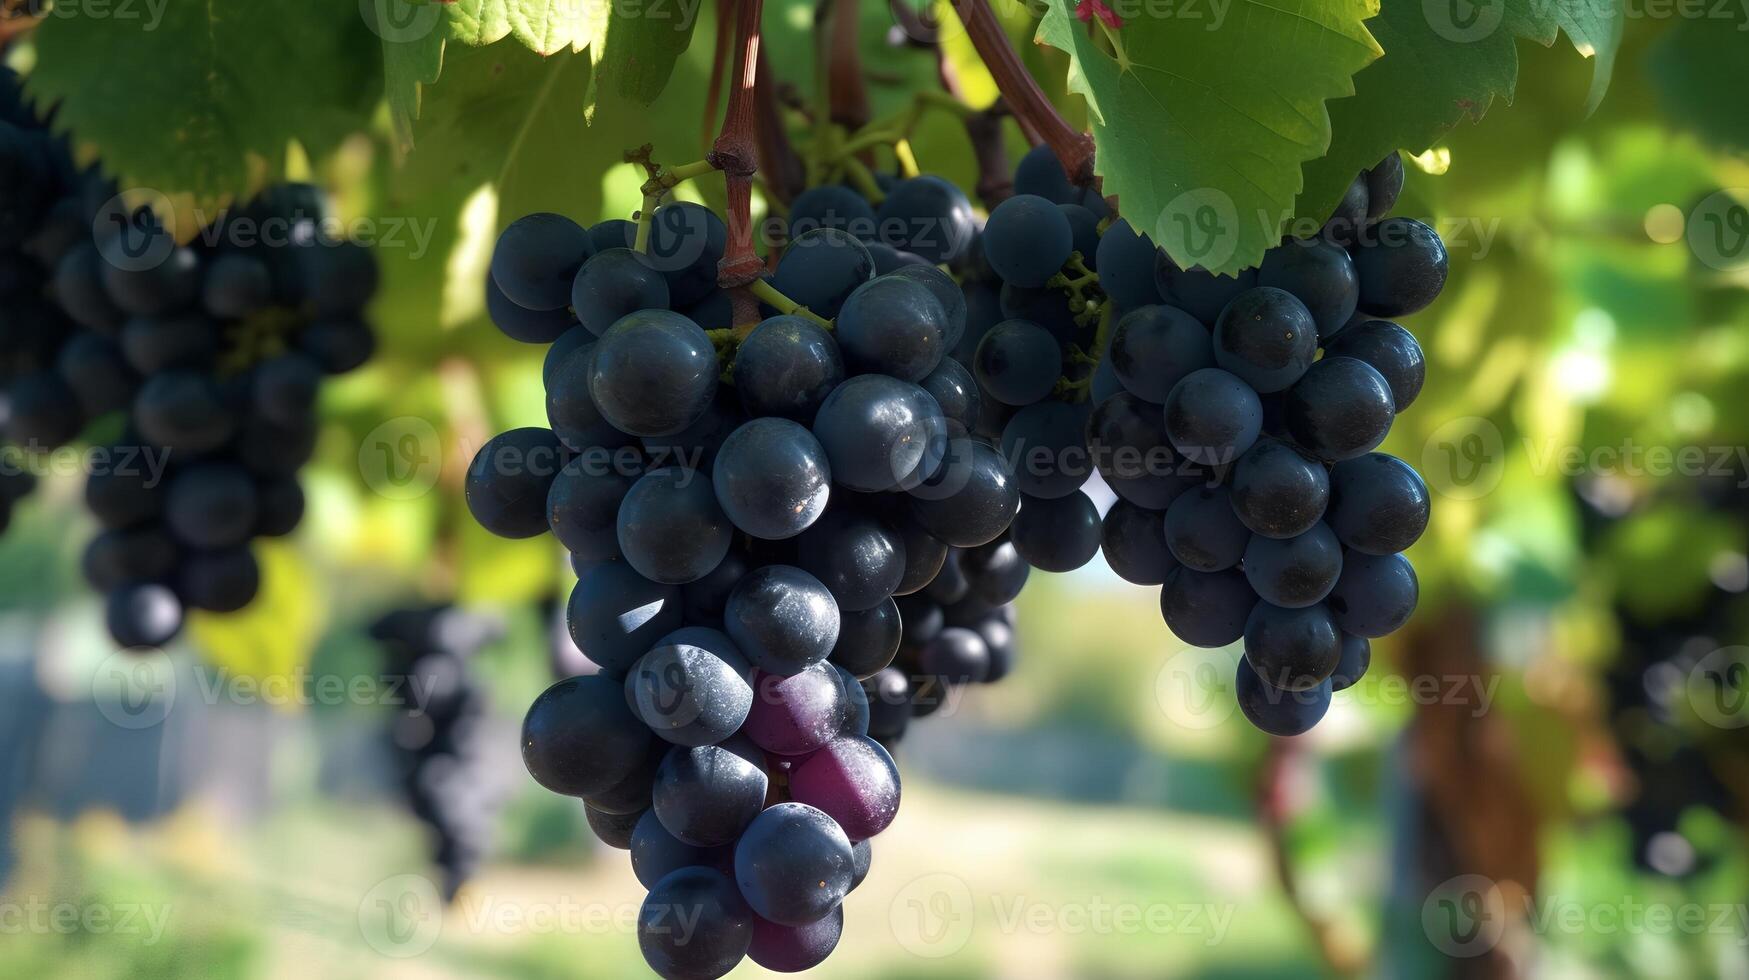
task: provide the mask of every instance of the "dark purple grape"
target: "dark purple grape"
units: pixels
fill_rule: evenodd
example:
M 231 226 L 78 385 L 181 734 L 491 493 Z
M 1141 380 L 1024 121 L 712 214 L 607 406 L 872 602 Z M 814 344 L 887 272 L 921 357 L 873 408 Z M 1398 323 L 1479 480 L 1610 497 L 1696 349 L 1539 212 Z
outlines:
M 1339 462 L 1369 453 L 1384 440 L 1395 417 L 1391 391 L 1384 377 L 1368 364 L 1350 357 L 1327 357 L 1315 363 L 1288 393 L 1283 407 L 1287 428 L 1295 442 L 1326 462 Z
M 586 796 L 606 790 L 631 774 L 647 754 L 653 736 L 630 710 L 621 684 L 606 675 L 571 677 L 553 684 L 534 701 L 523 721 L 521 738 L 522 758 L 530 774 L 545 788 L 563 795 Z
M 1247 658 L 1240 658 L 1236 675 L 1236 696 L 1243 715 L 1258 729 L 1270 735 L 1289 737 L 1303 734 L 1315 726 L 1327 712 L 1331 697 L 1331 687 L 1328 681 L 1306 691 L 1288 692 L 1272 687 L 1258 675 Z
M 1101 548 L 1108 564 L 1118 576 L 1136 585 L 1160 585 L 1179 563 L 1172 555 L 1164 540 L 1164 512 L 1142 508 L 1121 498 L 1114 503 L 1103 519 L 1101 530 Z
M 696 747 L 674 746 L 659 768 L 653 790 L 653 805 L 664 828 L 682 842 L 700 847 L 720 846 L 734 841 L 762 810 L 769 784 L 760 749 L 744 737 L 734 736 L 720 744 Z
M 1227 645 L 1243 637 L 1247 618 L 1259 600 L 1242 573 L 1233 569 L 1207 573 L 1181 566 L 1169 572 L 1161 593 L 1162 616 L 1170 629 L 1180 640 L 1195 646 L 1213 648 Z
M 1370 319 L 1346 329 L 1326 347 L 1325 357 L 1351 357 L 1369 364 L 1385 378 L 1392 394 L 1394 410 L 1400 414 L 1416 399 L 1424 383 L 1426 367 L 1422 350 L 1411 333 L 1391 321 Z
M 850 891 L 854 866 L 851 844 L 844 831 L 825 813 L 803 803 L 779 803 L 763 811 L 745 830 L 735 848 L 736 880 L 742 894 L 759 917 L 782 925 L 801 926 L 827 917 Z
M 703 627 L 685 627 L 663 638 L 633 666 L 626 679 L 626 694 L 635 714 L 663 740 L 677 745 L 694 746 L 717 744 L 729 738 L 747 719 L 754 700 L 753 674 L 742 655 L 724 633 Z
M 1287 443 L 1273 439 L 1262 439 L 1237 461 L 1233 474 L 1230 497 L 1236 517 L 1252 532 L 1267 538 L 1289 538 L 1306 532 L 1324 516 L 1331 496 L 1330 476 L 1324 465 Z
M 706 867 L 687 867 L 676 870 L 657 882 L 645 899 L 638 915 L 638 942 L 646 962 L 655 973 L 666 980 L 714 980 L 732 970 L 745 956 L 752 940 L 755 917 L 732 881 L 725 874 Z
M 1102 530 L 1100 516 L 1096 507 L 1084 492 L 1077 491 L 1063 497 L 1046 499 L 1033 497 L 1026 498 L 1011 527 L 1011 540 L 1017 552 L 1034 568 L 1054 572 L 1071 572 L 1092 560 L 1099 550 Z
M 840 737 L 797 763 L 790 776 L 790 790 L 794 800 L 820 809 L 837 822 L 851 840 L 862 840 L 875 836 L 887 827 L 897 814 L 900 798 L 900 781 L 898 771 L 887 751 L 870 738 Z
M 1220 314 L 1213 333 L 1214 358 L 1219 367 L 1239 377 L 1261 394 L 1287 390 L 1305 373 L 1317 355 L 1318 328 L 1306 306 L 1292 294 L 1280 289 L 1260 285 L 1235 297 Z
M 1430 516 L 1430 495 L 1422 478 L 1405 461 L 1380 453 L 1372 453 L 1336 465 L 1330 472 L 1332 500 L 1327 520 L 1346 548 L 1374 555 L 1386 555 L 1405 550 L 1419 539 L 1426 527 Z

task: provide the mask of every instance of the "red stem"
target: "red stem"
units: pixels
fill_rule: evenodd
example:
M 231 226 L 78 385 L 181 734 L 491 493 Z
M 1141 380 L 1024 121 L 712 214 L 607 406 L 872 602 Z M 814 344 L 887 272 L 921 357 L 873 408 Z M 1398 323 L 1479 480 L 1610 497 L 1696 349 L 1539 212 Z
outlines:
M 735 55 L 731 89 L 723 126 L 707 159 L 725 175 L 728 201 L 728 240 L 726 254 L 719 264 L 719 286 L 731 290 L 735 326 L 749 328 L 758 321 L 758 301 L 743 287 L 759 279 L 764 267 L 753 247 L 753 231 L 750 213 L 751 179 L 756 169 L 754 86 L 761 42 L 760 25 L 763 0 L 735 0 Z
M 806 188 L 805 167 L 788 138 L 766 52 L 762 49 L 757 60 L 755 83 L 756 134 L 759 148 L 759 165 L 765 175 L 765 183 L 770 194 L 787 205 Z
M 714 43 L 713 59 L 701 122 L 700 144 L 707 147 L 711 145 L 712 137 L 723 79 L 729 55 L 730 42 L 733 35 L 725 29 L 732 0 L 716 0 L 716 12 L 718 28 Z
M 1078 186 L 1094 186 L 1094 146 L 1091 138 L 1069 126 L 1027 70 L 1010 44 L 1006 33 L 986 0 L 961 0 L 958 8 L 974 46 L 1010 108 L 1022 125 L 1051 147 L 1072 183 Z
M 859 0 L 823 0 L 816 13 L 825 21 L 824 47 L 821 53 L 827 58 L 828 78 L 828 101 L 831 120 L 853 131 L 867 124 L 870 118 L 870 106 L 859 55 Z

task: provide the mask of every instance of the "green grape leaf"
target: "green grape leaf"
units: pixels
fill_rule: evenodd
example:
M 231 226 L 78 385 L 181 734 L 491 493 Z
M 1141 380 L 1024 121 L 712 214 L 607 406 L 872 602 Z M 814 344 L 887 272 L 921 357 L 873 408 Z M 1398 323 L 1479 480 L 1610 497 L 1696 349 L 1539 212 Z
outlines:
M 1749 25 L 1746 19 L 1730 26 L 1690 19 L 1674 25 L 1655 41 L 1649 54 L 1648 73 L 1660 105 L 1671 118 L 1690 129 L 1711 144 L 1738 152 L 1749 150 L 1749 116 L 1742 109 L 1742 94 L 1749 85 L 1749 58 L 1744 57 L 1744 31 Z
M 640 106 L 649 106 L 661 94 L 673 72 L 676 61 L 689 47 L 701 7 L 699 0 L 650 0 L 648 4 L 627 9 L 614 4 L 611 11 L 589 34 L 594 73 L 588 105 L 591 112 L 601 96 L 623 99 Z
M 96 148 L 106 168 L 129 182 L 172 194 L 189 193 L 203 206 L 250 193 L 254 179 L 279 175 L 288 144 L 298 140 L 312 156 L 323 156 L 348 135 L 365 127 L 381 96 L 381 57 L 356 0 L 301 0 L 297 3 L 270 3 L 259 0 L 209 0 L 205 3 L 162 4 L 152 12 L 139 5 L 137 17 L 98 16 L 48 17 L 36 28 L 37 61 L 26 84 L 39 104 L 58 106 L 55 127 Z
M 1305 186 L 1295 213 L 1315 227 L 1332 213 L 1356 175 L 1398 149 L 1425 150 L 1464 120 L 1480 121 L 1497 97 L 1512 101 L 1518 74 L 1517 42 L 1522 37 L 1549 47 L 1564 28 L 1580 51 L 1595 55 L 1590 101 L 1594 108 L 1607 88 L 1621 36 L 1623 16 L 1619 0 L 1485 0 L 1477 5 L 1465 0 L 1390 0 L 1368 25 L 1387 54 L 1355 77 L 1355 96 L 1330 103 L 1334 135 L 1328 154 L 1305 165 Z
M 1128 65 L 1107 54 L 1071 15 L 1069 0 L 1050 0 L 1036 39 L 1071 54 L 1070 89 L 1084 96 L 1092 114 L 1098 172 L 1132 224 L 1149 232 L 1179 264 L 1230 274 L 1258 264 L 1292 214 L 1302 184 L 1301 165 L 1325 153 L 1332 135 L 1326 101 L 1354 93 L 1353 76 L 1382 53 L 1362 22 L 1377 12 L 1377 0 L 1296 0 L 1277 6 L 1258 0 L 1237 0 L 1220 17 L 1136 17 L 1116 32 Z

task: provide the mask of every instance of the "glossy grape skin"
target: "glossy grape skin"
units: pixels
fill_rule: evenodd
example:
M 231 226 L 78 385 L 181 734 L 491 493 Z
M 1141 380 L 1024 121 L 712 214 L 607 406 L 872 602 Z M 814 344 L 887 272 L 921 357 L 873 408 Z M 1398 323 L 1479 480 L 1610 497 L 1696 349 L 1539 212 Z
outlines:
M 465 483 L 465 494 L 469 510 L 478 523 L 493 534 L 509 538 L 533 537 L 549 529 L 546 507 L 549 490 L 556 476 L 567 462 L 563 448 L 551 430 L 535 427 L 524 427 L 499 434 L 482 446 L 470 465 Z
M 590 393 L 588 381 L 594 362 L 595 342 L 587 342 L 560 354 L 557 360 L 550 356 L 544 366 L 547 418 L 554 434 L 567 448 L 579 453 L 587 453 L 599 449 L 614 449 L 633 444 L 635 438 L 617 429 L 602 416 Z M 552 351 L 559 352 L 562 340 L 554 344 Z M 584 336 L 590 336 L 579 327 Z
M 1214 355 L 1217 366 L 1239 377 L 1260 394 L 1285 390 L 1303 375 L 1316 356 L 1318 335 L 1315 323 L 1304 305 L 1292 295 L 1282 290 L 1260 286 L 1236 296 L 1221 313 L 1213 333 Z
M 964 599 L 969 591 L 969 583 L 961 570 L 960 559 L 962 552 L 957 549 L 951 550 L 939 573 L 924 589 L 923 595 L 945 608 Z
M 160 647 L 171 641 L 181 630 L 183 623 L 183 609 L 175 594 L 169 589 L 157 584 L 137 583 L 124 585 L 109 592 L 105 599 L 105 621 L 108 631 L 117 644 L 125 649 Z
M 1343 632 L 1341 636 L 1341 654 L 1337 667 L 1329 679 L 1334 693 L 1350 688 L 1364 676 L 1370 664 L 1370 643 L 1366 638 Z
M 868 738 L 847 736 L 838 738 L 799 762 L 792 771 L 790 779 L 791 794 L 796 802 L 804 803 L 823 811 L 836 822 L 851 840 L 862 840 L 875 836 L 887 828 L 897 813 L 901 794 L 899 773 L 890 756 L 879 744 Z
M 706 576 L 727 555 L 732 539 L 731 525 L 718 503 L 710 481 L 698 473 L 678 466 L 646 472 L 632 487 L 620 505 L 617 522 L 617 536 L 624 559 L 644 577 L 661 584 L 682 585 Z
M 1344 556 L 1343 571 L 1326 602 L 1334 615 L 1336 624 L 1345 632 L 1368 638 L 1382 637 L 1402 627 L 1413 613 L 1419 596 L 1418 580 L 1411 564 L 1400 554 L 1376 556 L 1350 550 Z
M 1109 226 L 1099 240 L 1095 257 L 1102 287 L 1115 302 L 1120 311 L 1132 311 L 1142 307 L 1162 303 L 1162 298 L 1154 276 L 1156 250 L 1147 237 L 1136 232 L 1127 220 L 1120 218 Z
M 959 189 L 940 177 L 925 175 L 898 182 L 887 194 L 876 213 L 880 239 L 889 246 L 913 253 L 931 264 L 953 264 L 964 256 L 976 233 L 975 219 L 969 201 Z
M 933 397 L 954 432 L 970 432 L 977 429 L 982 401 L 973 373 L 956 360 L 948 356 L 942 360 L 936 369 L 918 384 Z
M 836 908 L 850 890 L 853 871 L 851 845 L 843 830 L 825 813 L 801 803 L 780 803 L 765 810 L 749 825 L 736 846 L 735 860 L 736 878 L 740 891 L 758 916 L 778 924 L 797 926 L 820 920 Z
M 737 349 L 734 366 L 734 385 L 749 416 L 778 416 L 805 424 L 811 423 L 824 399 L 847 377 L 843 357 L 831 335 L 802 316 L 785 315 L 766 319 L 755 327 Z
M 1009 540 L 1002 540 L 982 547 L 969 549 L 961 553 L 959 562 L 962 573 L 967 579 L 970 597 L 991 607 L 1003 606 L 1017 598 L 1029 576 L 1031 567 Z
M 1249 583 L 1263 601 L 1285 608 L 1303 608 L 1323 600 L 1334 586 L 1342 567 L 1342 547 L 1334 532 L 1324 522 L 1318 522 L 1303 534 L 1283 539 L 1254 535 L 1245 549 L 1243 567 Z
M 1262 429 L 1262 407 L 1254 390 L 1237 376 L 1215 368 L 1197 370 L 1179 381 L 1168 396 L 1164 406 L 1167 435 L 1174 448 L 1193 462 L 1217 465 L 1233 462 L 1253 445 Z
M 647 256 L 627 248 L 614 248 L 596 254 L 584 262 L 574 278 L 569 300 L 579 323 L 598 337 L 622 317 L 644 309 L 667 309 L 670 299 L 667 279 L 649 263 Z
M 581 652 L 606 671 L 620 677 L 662 637 L 674 632 L 682 623 L 681 591 L 675 587 L 649 581 L 623 562 L 608 561 L 591 566 L 581 575 L 569 598 L 567 612 L 569 633 Z
M 711 472 L 716 458 L 730 435 L 747 420 L 731 390 L 720 387 L 709 408 L 688 426 L 674 435 L 644 437 L 639 440 L 652 466 L 679 465 L 705 472 Z
M 1234 277 L 1217 276 L 1199 268 L 1182 270 L 1161 250 L 1157 250 L 1155 273 L 1157 287 L 1167 305 L 1183 310 L 1204 324 L 1212 327 L 1222 311 L 1232 299 L 1256 285 L 1256 269 L 1244 270 Z
M 547 523 L 557 540 L 573 554 L 586 561 L 603 561 L 621 556 L 617 532 L 617 518 L 621 502 L 633 484 L 634 478 L 587 456 L 580 456 L 567 463 L 550 486 L 547 498 Z
M 246 545 L 229 548 L 197 551 L 184 557 L 176 577 L 176 593 L 186 607 L 216 613 L 234 613 L 248 606 L 258 594 L 260 583 L 260 567 Z
M 849 295 L 874 277 L 874 261 L 867 248 L 855 237 L 838 229 L 822 228 L 808 232 L 791 242 L 779 262 L 773 278 L 773 286 L 790 299 L 826 319 L 836 318 Z
M 1345 249 L 1320 237 L 1305 240 L 1291 239 L 1268 251 L 1258 271 L 1257 283 L 1259 287 L 1271 287 L 1287 291 L 1303 304 L 1314 321 L 1319 338 L 1328 339 L 1340 331 L 1354 314 L 1359 296 L 1359 283 L 1352 259 Z
M 1180 565 L 1164 542 L 1164 512 L 1143 508 L 1120 498 L 1107 512 L 1101 524 L 1101 549 L 1110 567 L 1119 577 L 1138 585 L 1162 585 L 1170 572 Z
M 1370 204 L 1368 187 L 1363 175 L 1357 175 L 1349 184 L 1342 198 L 1320 230 L 1319 237 L 1343 246 L 1351 246 L 1366 228 Z
M 492 278 L 507 299 L 526 310 L 549 311 L 564 308 L 570 300 L 572 283 L 580 267 L 594 251 L 587 232 L 567 217 L 543 212 L 528 215 L 510 224 L 498 238 L 491 262 Z
M 731 843 L 762 810 L 768 784 L 761 750 L 744 736 L 734 735 L 719 744 L 693 747 L 673 746 L 659 766 L 652 792 L 652 803 L 663 828 L 681 842 L 698 847 L 713 847 Z
M 1073 232 L 1068 218 L 1051 200 L 1028 194 L 1015 194 L 994 208 L 985 227 L 984 250 L 990 266 L 1003 281 L 1030 288 L 1043 287 L 1066 263 L 1073 248 Z
M 726 631 L 753 665 L 768 673 L 787 677 L 827 658 L 836 643 L 840 624 L 839 610 L 829 590 L 818 579 L 799 568 L 771 564 L 754 570 L 732 591 L 725 610 Z
M 1100 219 L 1092 210 L 1077 203 L 1058 203 L 1059 210 L 1067 220 L 1071 230 L 1072 246 L 1073 251 L 1080 254 L 1085 265 L 1091 270 L 1098 271 L 1098 248 L 1100 237 L 1098 226 Z
M 791 202 L 789 216 L 789 235 L 794 239 L 817 229 L 830 228 L 847 232 L 859 239 L 873 238 L 876 225 L 874 210 L 863 196 L 850 188 L 837 185 L 823 185 L 807 189 Z
M 1087 422 L 1086 444 L 1103 479 L 1120 498 L 1151 509 L 1163 510 L 1184 491 L 1207 481 L 1201 466 L 1184 461 L 1173 448 L 1165 431 L 1163 413 L 1159 405 L 1152 405 L 1126 391 L 1119 391 L 1097 405 Z
M 1014 193 L 1036 195 L 1056 203 L 1075 201 L 1077 194 L 1061 164 L 1048 144 L 1040 143 L 1026 153 L 1015 167 L 1014 184 Z
M 586 803 L 584 807 L 586 824 L 599 841 L 610 847 L 621 850 L 629 849 L 632 834 L 639 814 L 617 814 L 605 812 Z
M 968 324 L 968 303 L 966 293 L 952 277 L 934 265 L 915 264 L 903 266 L 884 274 L 896 279 L 920 285 L 929 290 L 941 305 L 947 317 L 943 335 L 943 348 L 950 353 L 959 345 Z
M 210 363 L 219 344 L 218 329 L 214 321 L 198 314 L 182 314 L 164 317 L 132 317 L 122 329 L 120 339 L 123 352 L 131 366 L 142 375 L 152 375 L 175 368 L 203 368 Z
M 1063 373 L 1062 353 L 1058 340 L 1040 326 L 1025 320 L 1008 320 L 998 324 L 985 334 L 974 355 L 973 370 L 978 381 L 990 396 L 1006 404 L 1021 407 L 1035 403 L 1048 396 Z
M 843 487 L 862 492 L 887 491 L 909 481 L 934 475 L 946 450 L 946 421 L 934 399 L 920 387 L 883 375 L 866 374 L 850 378 L 830 394 L 814 420 L 812 430 L 829 459 L 832 479 Z
M 1167 508 L 1164 523 L 1166 544 L 1178 562 L 1197 571 L 1211 572 L 1233 567 L 1242 557 L 1252 535 L 1233 512 L 1229 490 L 1224 487 L 1200 487 L 1182 494 Z
M 1290 538 L 1306 532 L 1325 515 L 1331 498 L 1331 477 L 1323 464 L 1289 444 L 1275 439 L 1261 439 L 1235 464 L 1231 484 L 1231 500 L 1236 516 L 1247 529 L 1266 538 Z
M 1377 221 L 1385 217 L 1393 207 L 1404 185 L 1405 171 L 1400 155 L 1394 151 L 1362 174 L 1368 190 L 1367 219 Z
M 1259 730 L 1278 737 L 1290 737 L 1303 734 L 1312 728 L 1326 715 L 1330 702 L 1331 688 L 1327 681 L 1303 692 L 1287 692 L 1272 687 L 1258 675 L 1246 658 L 1240 658 L 1236 674 L 1235 687 L 1238 703 L 1244 716 Z
M 1346 548 L 1372 555 L 1387 555 L 1406 550 L 1418 540 L 1426 528 L 1430 515 L 1430 496 L 1425 482 L 1406 462 L 1383 453 L 1372 453 L 1336 465 L 1331 472 L 1332 501 L 1327 520 Z
M 844 914 L 840 905 L 819 920 L 800 926 L 787 926 L 756 918 L 747 955 L 754 963 L 773 972 L 794 973 L 808 970 L 824 962 L 836 947 L 842 934 Z M 859 842 L 858 847 L 865 846 L 867 842 Z
M 583 797 L 602 792 L 631 774 L 645 757 L 654 737 L 631 711 L 619 682 L 605 675 L 588 675 L 559 680 L 535 699 L 524 718 L 521 731 L 521 750 L 524 764 L 536 781 L 554 793 Z
M 1162 615 L 1170 630 L 1183 642 L 1196 646 L 1213 648 L 1227 645 L 1242 637 L 1248 616 L 1259 600 L 1241 572 L 1231 569 L 1208 573 L 1181 566 L 1169 572 L 1161 592 Z
M 657 768 L 668 750 L 670 744 L 657 738 L 650 741 L 644 756 L 627 776 L 617 781 L 607 789 L 583 798 L 590 808 L 606 814 L 616 814 L 635 818 L 650 809 L 651 793 Z M 633 827 L 626 826 L 625 830 L 628 840 Z
M 589 392 L 602 416 L 620 431 L 637 436 L 669 436 L 683 431 L 708 410 L 715 395 L 719 372 L 715 349 L 702 328 L 680 314 L 659 310 L 644 310 L 622 318 L 607 330 L 596 345 L 589 375 Z
M 832 593 L 841 611 L 858 612 L 872 608 L 890 598 L 902 579 L 905 566 L 904 544 L 902 538 L 880 519 L 849 509 L 830 511 L 798 538 L 797 561 L 801 568 L 818 578 Z
M 236 421 L 221 392 L 209 376 L 180 370 L 155 375 L 147 379 L 134 399 L 133 420 L 142 435 L 156 445 L 167 447 L 174 452 L 195 454 L 215 449 L 224 444 L 236 431 Z
M 845 723 L 850 704 L 844 685 L 833 665 L 820 661 L 790 676 L 779 676 L 761 672 L 754 673 L 752 704 L 742 730 L 743 734 L 766 752 L 788 756 L 802 756 L 819 748 L 838 736 Z
M 944 628 L 925 644 L 920 652 L 918 662 L 922 672 L 950 685 L 958 685 L 983 682 L 988 675 L 990 662 L 989 648 L 980 634 L 971 629 L 950 626 Z
M 1017 412 L 1002 429 L 1001 454 L 1010 462 L 1016 488 L 1025 495 L 1050 499 L 1069 495 L 1080 488 L 1093 470 L 1085 445 L 1085 430 L 1090 411 L 1086 405 L 1050 400 L 1028 406 Z
M 840 729 L 840 734 L 844 735 L 867 736 L 869 717 L 869 706 L 866 693 L 862 688 L 858 677 L 836 664 L 830 665 L 846 695 L 846 707 L 843 724 Z
M 1395 417 L 1391 392 L 1385 378 L 1364 362 L 1349 357 L 1327 357 L 1316 362 L 1288 392 L 1284 406 L 1287 428 L 1294 441 L 1325 462 L 1338 462 L 1371 453 L 1384 439 Z
M 992 283 L 968 280 L 960 287 L 965 305 L 965 328 L 958 341 L 949 351 L 949 355 L 963 364 L 970 364 L 975 355 L 976 347 L 985 333 L 1007 317 L 1002 312 L 999 288 Z
M 1068 572 L 1085 565 L 1099 552 L 1102 526 L 1097 509 L 1087 494 L 1077 491 L 1063 497 L 1048 499 L 1027 497 L 1015 519 L 1011 531 L 1011 538 L 1017 551 L 1030 565 L 1043 571 Z
M 1007 530 L 1020 506 L 1020 493 L 1009 470 L 1007 461 L 995 448 L 979 443 L 969 443 L 965 464 L 952 463 L 943 468 L 946 478 L 938 482 L 926 483 L 910 490 L 910 514 L 923 529 L 938 540 L 955 547 L 968 548 L 986 544 Z
M 665 876 L 681 868 L 703 867 L 725 872 L 732 870 L 733 852 L 728 846 L 700 847 L 684 843 L 666 830 L 652 807 L 643 811 L 633 829 L 629 843 L 631 864 L 638 881 L 647 888 L 652 888 Z
M 809 430 L 790 420 L 770 417 L 755 419 L 740 426 L 725 440 L 713 466 L 711 482 L 724 514 L 740 530 L 760 539 L 781 540 L 801 534 L 825 512 L 829 498 L 832 473 L 825 450 Z
M 903 539 L 906 559 L 905 570 L 894 596 L 904 596 L 918 592 L 930 583 L 944 564 L 948 551 L 947 545 L 928 533 L 914 520 L 905 514 L 895 521 L 889 513 L 889 522 Z
M 578 323 L 570 310 L 562 306 L 552 310 L 528 310 L 511 301 L 498 286 L 495 280 L 488 274 L 485 289 L 486 307 L 489 318 L 504 335 L 519 342 L 535 344 L 552 342 Z
M 875 263 L 875 271 L 877 276 L 887 275 L 906 267 L 921 267 L 931 265 L 926 259 L 906 251 L 899 250 L 878 240 L 865 242 Z
M 1169 306 L 1149 305 L 1135 308 L 1120 319 L 1111 337 L 1109 359 L 1118 379 L 1126 390 L 1149 402 L 1162 405 L 1175 384 L 1193 371 L 1216 366 L 1209 329 L 1187 313 Z
M 1340 633 L 1328 608 L 1320 604 L 1294 609 L 1279 607 L 1265 600 L 1258 603 L 1249 616 L 1245 630 L 1245 657 L 1261 678 L 1272 687 L 1288 691 L 1304 691 L 1316 687 L 1330 676 L 1340 659 L 1341 647 Z
M 923 380 L 937 367 L 946 351 L 948 315 L 928 287 L 906 279 L 882 277 L 861 284 L 845 299 L 836 319 L 834 333 L 850 374 L 884 374 L 910 383 Z
M 705 867 L 685 867 L 668 874 L 651 889 L 639 911 L 637 932 L 640 949 L 649 968 L 665 980 L 713 980 L 729 972 L 745 957 L 753 938 L 754 916 L 732 881 L 721 872 Z
M 661 206 L 652 213 L 647 252 L 650 261 L 668 280 L 671 305 L 676 308 L 690 307 L 704 299 L 717 288 L 718 265 L 727 246 L 727 229 L 721 218 L 708 208 L 692 202 L 676 202 Z
M 1444 243 L 1433 228 L 1409 218 L 1386 218 L 1366 231 L 1352 249 L 1355 268 L 1360 280 L 1359 310 L 1374 316 L 1390 319 L 1418 312 L 1432 303 L 1443 289 L 1448 274 L 1449 260 Z
M 870 706 L 869 737 L 888 739 L 901 735 L 907 727 L 911 717 L 910 700 L 910 684 L 905 674 L 896 668 L 887 667 L 864 681 L 863 687 Z
M 889 598 L 869 609 L 857 612 L 841 612 L 839 636 L 829 657 L 830 662 L 862 679 L 875 675 L 892 663 L 901 642 L 901 618 L 895 599 Z
M 1400 414 L 1416 399 L 1425 381 L 1426 365 L 1421 347 L 1409 331 L 1387 320 L 1368 320 L 1345 329 L 1326 349 L 1325 357 L 1351 357 L 1369 364 L 1384 377 L 1391 391 L 1394 410 Z

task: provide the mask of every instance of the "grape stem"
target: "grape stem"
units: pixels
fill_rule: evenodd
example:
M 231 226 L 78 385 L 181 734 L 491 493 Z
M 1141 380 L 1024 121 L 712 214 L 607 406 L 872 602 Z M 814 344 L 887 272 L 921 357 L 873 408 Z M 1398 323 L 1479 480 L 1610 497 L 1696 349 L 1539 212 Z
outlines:
M 680 184 L 712 172 L 716 168 L 710 160 L 702 160 L 666 169 L 652 160 L 652 144 L 645 144 L 625 154 L 625 161 L 643 166 L 648 176 L 641 188 L 643 202 L 637 217 L 634 251 L 648 252 L 651 217 L 665 195 Z
M 987 0 L 964 0 L 957 8 L 973 45 L 1016 117 L 1050 147 L 1062 165 L 1071 182 L 1078 186 L 1098 186 L 1094 170 L 1094 146 L 1091 138 L 1070 126 L 1046 96 L 1022 63 Z
M 721 130 L 707 158 L 711 166 L 724 172 L 727 191 L 728 247 L 718 267 L 718 286 L 730 292 L 736 328 L 750 327 L 759 320 L 759 304 L 749 286 L 758 282 L 765 266 L 754 249 L 751 213 L 752 177 L 756 170 L 755 130 L 757 115 L 753 96 L 761 43 L 760 20 L 764 0 L 735 0 L 735 55 L 731 77 L 733 84 Z
M 861 193 L 873 204 L 877 206 L 886 198 L 869 168 L 854 157 L 845 157 L 840 162 L 843 170 Z
M 833 329 L 833 322 L 823 318 L 786 296 L 766 280 L 760 279 L 748 284 L 746 288 L 763 303 L 776 309 L 782 314 L 801 316 L 828 331 Z

